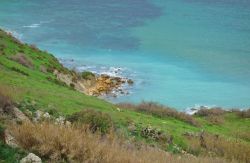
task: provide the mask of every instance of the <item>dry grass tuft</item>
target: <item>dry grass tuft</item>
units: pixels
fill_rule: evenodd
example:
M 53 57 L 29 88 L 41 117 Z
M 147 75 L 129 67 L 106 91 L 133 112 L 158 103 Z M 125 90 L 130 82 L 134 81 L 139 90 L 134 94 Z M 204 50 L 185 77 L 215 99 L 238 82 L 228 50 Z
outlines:
M 29 68 L 33 68 L 34 66 L 32 62 L 24 55 L 26 54 L 20 53 L 18 54 L 17 54 L 11 57 L 12 60 L 17 62 L 22 65 Z
M 222 157 L 232 161 L 232 160 L 236 160 L 240 162 L 242 162 L 249 163 L 250 159 L 250 149 L 249 144 L 246 144 L 246 143 L 239 140 L 232 140 L 226 139 L 217 135 L 206 134 L 208 133 L 198 137 L 189 137 L 188 139 L 190 146 L 188 151 L 197 155 L 207 155 L 211 156 Z
M 167 117 L 172 117 L 177 119 L 188 123 L 195 126 L 199 126 L 199 124 L 192 116 L 185 113 L 176 111 L 175 109 L 164 106 L 153 102 L 143 102 L 140 104 L 136 105 L 128 103 L 124 103 L 118 104 L 119 107 L 129 109 L 136 111 L 142 112 L 154 115 L 162 118 Z
M 92 134 L 85 126 L 81 128 L 72 126 L 72 127 L 57 126 L 57 125 L 47 123 L 37 124 L 30 124 L 26 123 L 26 124 L 11 126 L 9 128 L 13 135 L 16 139 L 20 146 L 37 154 L 46 160 L 53 162 L 99 162 L 106 163 L 110 162 L 125 163 L 123 162 L 131 163 L 138 162 L 149 163 L 153 162 L 180 163 L 200 162 L 207 163 L 213 162 L 221 163 L 226 162 L 222 160 L 214 158 L 196 158 L 193 156 L 183 156 L 177 157 L 169 154 L 162 150 L 146 146 L 136 146 L 130 143 L 119 140 L 111 134 L 104 137 L 96 134 Z

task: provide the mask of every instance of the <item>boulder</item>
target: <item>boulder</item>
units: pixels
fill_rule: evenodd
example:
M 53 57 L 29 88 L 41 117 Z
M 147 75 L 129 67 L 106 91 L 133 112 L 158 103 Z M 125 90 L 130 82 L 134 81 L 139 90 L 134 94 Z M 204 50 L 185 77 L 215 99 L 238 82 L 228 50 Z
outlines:
M 57 119 L 56 117 L 55 124 L 60 125 L 64 125 L 65 121 L 65 118 L 61 116 L 60 115 Z
M 41 158 L 40 158 L 34 154 L 33 153 L 29 153 L 27 156 L 20 160 L 20 163 L 42 163 L 42 162 Z
M 22 121 L 30 122 L 29 118 L 22 112 L 17 108 L 15 107 L 13 107 L 13 113 L 15 118 L 19 121 L 24 122 Z
M 6 130 L 5 129 L 4 134 L 5 143 L 10 146 L 14 148 L 18 147 L 17 141 L 16 140 L 11 134 L 9 131 L 10 130 Z
M 38 110 L 35 112 L 35 116 L 36 120 L 40 120 L 42 116 L 44 113 L 42 111 Z
M 134 83 L 135 82 L 131 79 L 128 79 L 127 82 L 129 85 L 133 85 Z
M 48 119 L 52 118 L 51 117 L 49 113 L 47 112 L 43 114 L 43 118 Z

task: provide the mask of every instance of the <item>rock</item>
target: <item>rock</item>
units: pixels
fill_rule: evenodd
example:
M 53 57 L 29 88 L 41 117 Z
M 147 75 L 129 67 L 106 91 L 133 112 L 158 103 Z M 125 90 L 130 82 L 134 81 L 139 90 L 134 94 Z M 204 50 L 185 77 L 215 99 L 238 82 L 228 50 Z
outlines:
M 10 130 L 5 130 L 4 133 L 5 143 L 10 146 L 14 148 L 17 148 L 18 146 L 16 139 L 13 137 L 9 131 Z
M 13 107 L 13 113 L 15 118 L 18 118 L 16 119 L 20 121 L 24 122 L 22 121 L 30 122 L 29 118 L 26 116 L 25 115 L 25 114 L 18 109 L 19 108 Z
M 128 79 L 127 82 L 129 85 L 133 85 L 134 83 L 135 82 L 131 79 Z
M 38 120 L 40 120 L 42 116 L 44 113 L 42 111 L 38 110 L 35 112 L 35 118 Z
M 106 84 L 111 84 L 112 82 L 110 78 L 106 80 L 105 81 Z
M 66 121 L 65 124 L 66 127 L 70 127 L 71 126 L 71 122 L 70 121 Z
M 43 118 L 48 119 L 52 118 L 51 117 L 49 113 L 47 112 L 43 114 Z
M 60 115 L 57 119 L 56 117 L 55 124 L 60 125 L 64 125 L 65 121 L 65 118 L 61 116 Z
M 41 158 L 40 158 L 34 154 L 33 153 L 29 153 L 27 156 L 20 160 L 20 163 L 42 163 L 42 162 Z
M 130 132 L 135 133 L 137 128 L 136 129 L 136 125 L 134 123 L 130 123 L 132 124 L 129 124 L 128 129 Z

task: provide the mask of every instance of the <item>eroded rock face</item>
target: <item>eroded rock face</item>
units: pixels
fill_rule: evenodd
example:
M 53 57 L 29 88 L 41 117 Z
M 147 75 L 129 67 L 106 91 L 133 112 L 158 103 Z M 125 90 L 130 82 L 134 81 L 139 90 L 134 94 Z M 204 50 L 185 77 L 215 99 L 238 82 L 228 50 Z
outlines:
M 100 75 L 96 75 L 90 78 L 86 79 L 82 79 L 75 76 L 73 76 L 70 74 L 65 74 L 58 72 L 60 71 L 55 70 L 54 73 L 55 76 L 56 74 L 57 79 L 63 82 L 67 85 L 70 86 L 76 90 L 80 92 L 84 93 L 88 95 L 98 96 L 102 95 L 109 94 L 114 90 L 116 90 L 122 94 L 126 94 L 125 93 L 124 91 L 120 91 L 122 85 L 127 83 L 127 84 L 131 85 L 134 83 L 131 79 L 127 79 L 119 77 L 114 77 L 104 74 Z
M 123 84 L 126 82 L 125 79 L 118 77 L 113 77 L 106 75 L 100 75 L 96 80 L 96 84 L 92 87 L 89 89 L 89 93 L 96 96 L 99 96 L 103 94 L 109 94 L 112 90 L 116 90 L 116 89 L 118 90 L 121 86 Z
M 20 163 L 42 163 L 42 162 L 41 158 L 32 153 L 29 153 L 27 156 L 20 160 Z

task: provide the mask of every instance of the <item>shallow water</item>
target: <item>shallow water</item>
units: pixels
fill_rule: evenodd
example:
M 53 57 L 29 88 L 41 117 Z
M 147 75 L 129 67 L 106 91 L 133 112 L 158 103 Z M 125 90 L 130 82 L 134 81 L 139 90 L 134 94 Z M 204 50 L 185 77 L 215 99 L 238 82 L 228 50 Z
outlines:
M 41 48 L 50 51 L 63 61 L 67 66 L 75 67 L 80 70 L 91 70 L 100 73 L 110 73 L 135 79 L 135 86 L 125 88 L 131 93 L 127 96 L 120 96 L 115 99 L 109 98 L 112 102 L 130 101 L 128 102 L 155 101 L 181 109 L 196 105 L 214 105 L 226 107 L 236 107 L 245 108 L 250 106 L 250 1 L 246 0 L 124 0 L 117 1 L 113 0 L 74 0 L 70 1 L 64 0 L 0 0 L 0 26 L 12 32 L 23 41 L 36 44 Z M 117 74 L 113 72 L 119 67 L 121 71 Z M 73 63 L 66 59 L 74 59 Z

